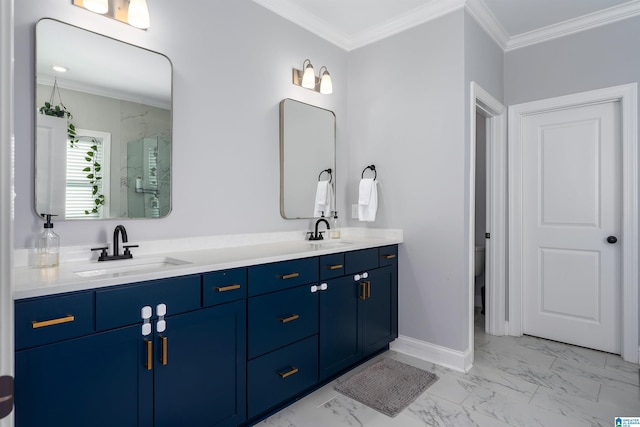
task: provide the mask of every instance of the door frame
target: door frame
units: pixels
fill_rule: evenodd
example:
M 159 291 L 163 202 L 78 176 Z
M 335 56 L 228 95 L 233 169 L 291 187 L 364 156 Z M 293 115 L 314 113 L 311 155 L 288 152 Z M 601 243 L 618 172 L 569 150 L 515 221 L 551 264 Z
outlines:
M 488 231 L 491 235 L 485 250 L 487 264 L 485 281 L 486 319 L 486 332 L 493 335 L 506 335 L 506 244 L 507 240 L 506 213 L 507 200 L 506 173 L 507 166 L 506 123 L 506 108 L 473 80 L 470 84 L 470 106 L 469 115 L 470 125 L 469 188 L 468 280 L 469 299 L 468 301 L 469 327 L 468 359 L 464 366 L 470 366 L 473 360 L 474 336 L 475 280 L 474 274 L 475 244 L 475 206 L 476 114 L 478 110 L 487 120 L 487 133 L 486 137 L 487 155 L 487 217 Z
M 523 214 L 522 199 L 522 123 L 527 116 L 563 109 L 572 108 L 596 103 L 619 102 L 620 108 L 622 155 L 622 221 L 621 240 L 622 265 L 621 314 L 622 318 L 621 355 L 624 360 L 635 363 L 639 362 L 640 352 L 638 345 L 638 243 L 638 167 L 637 126 L 638 120 L 637 83 L 628 84 L 509 106 L 509 166 L 508 171 L 509 193 L 509 244 L 508 267 L 509 312 L 508 333 L 515 336 L 522 336 L 522 312 L 523 258 L 522 247 L 523 241 L 522 218 Z

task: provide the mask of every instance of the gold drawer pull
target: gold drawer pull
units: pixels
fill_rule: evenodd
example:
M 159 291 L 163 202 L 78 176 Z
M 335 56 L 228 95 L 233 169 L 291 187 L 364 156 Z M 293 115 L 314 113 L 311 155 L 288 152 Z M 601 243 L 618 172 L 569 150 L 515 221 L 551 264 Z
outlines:
M 366 283 L 367 286 L 366 287 L 367 291 L 366 292 L 366 297 L 369 298 L 371 297 L 371 283 L 372 282 L 368 281 Z
M 367 298 L 367 282 L 361 282 L 359 283 L 360 289 L 360 294 L 359 298 L 362 300 L 368 299 Z
M 145 339 L 147 354 L 147 358 L 145 366 L 148 370 L 152 370 L 153 364 L 153 343 L 151 340 Z
M 289 371 L 285 372 L 279 372 L 278 375 L 283 379 L 295 374 L 299 372 L 298 368 L 294 367 L 292 367 Z
M 333 265 L 325 266 L 326 269 L 333 270 L 342 269 L 343 267 L 343 265 L 341 264 L 335 264 L 337 265 Z
M 385 259 L 392 259 L 396 258 L 396 255 L 394 254 L 390 254 L 386 255 L 381 256 Z
M 167 361 L 168 343 L 168 338 L 165 336 L 161 336 L 162 346 L 162 352 L 161 361 L 162 365 L 167 365 L 168 359 Z
M 61 318 L 53 319 L 45 321 L 32 321 L 32 328 L 34 329 L 51 326 L 66 323 L 73 322 L 76 318 L 72 315 L 68 315 L 66 316 Z
M 280 276 L 278 276 L 282 279 L 289 279 L 299 277 L 300 274 L 296 272 L 297 273 L 292 273 Z
M 217 292 L 224 292 L 238 289 L 242 288 L 240 284 L 233 284 L 231 285 L 220 287 L 214 287 L 214 290 Z
M 299 315 L 295 314 L 285 318 L 279 318 L 279 321 L 282 323 L 286 323 L 299 319 Z

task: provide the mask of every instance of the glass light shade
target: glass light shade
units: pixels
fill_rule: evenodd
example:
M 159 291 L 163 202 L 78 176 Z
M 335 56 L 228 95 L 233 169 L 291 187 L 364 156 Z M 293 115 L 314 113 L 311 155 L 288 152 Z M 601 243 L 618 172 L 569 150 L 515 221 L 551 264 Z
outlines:
M 96 13 L 103 14 L 108 12 L 108 0 L 84 0 L 83 3 L 84 7 L 89 10 Z
M 128 23 L 135 27 L 144 29 L 149 28 L 150 24 L 149 12 L 147 5 L 146 0 L 130 0 L 128 11 Z
M 333 91 L 331 76 L 325 67 L 325 71 L 321 73 L 320 88 L 320 93 L 325 94 L 331 94 Z
M 301 86 L 310 89 L 314 89 L 315 87 L 315 73 L 312 65 L 309 61 L 308 66 L 304 67 L 304 71 L 302 79 Z

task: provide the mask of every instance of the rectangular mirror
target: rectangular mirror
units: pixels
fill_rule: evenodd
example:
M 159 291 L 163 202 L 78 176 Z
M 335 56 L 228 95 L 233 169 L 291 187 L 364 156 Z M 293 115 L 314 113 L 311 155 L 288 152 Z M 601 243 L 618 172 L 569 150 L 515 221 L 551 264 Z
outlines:
M 58 215 L 57 220 L 125 218 L 162 218 L 171 212 L 172 92 L 172 65 L 167 56 L 51 19 L 42 19 L 36 25 L 36 74 L 35 209 L 38 214 L 48 213 Z
M 314 218 L 314 206 L 318 181 L 331 179 L 334 190 L 336 181 L 335 164 L 335 149 L 336 119 L 335 114 L 331 111 L 290 99 L 284 99 L 280 104 L 280 163 L 281 177 L 280 206 L 281 216 L 286 219 Z M 325 216 L 330 216 L 330 212 L 326 212 Z M 330 168 L 331 174 L 326 172 Z

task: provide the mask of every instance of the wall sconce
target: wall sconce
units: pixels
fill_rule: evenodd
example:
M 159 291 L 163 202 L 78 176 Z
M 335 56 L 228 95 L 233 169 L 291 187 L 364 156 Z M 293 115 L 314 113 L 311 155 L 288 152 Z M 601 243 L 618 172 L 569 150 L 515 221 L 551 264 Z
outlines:
M 150 25 L 149 13 L 146 0 L 72 0 L 73 4 L 77 6 L 108 17 L 141 29 L 147 29 Z
M 316 77 L 314 69 L 309 59 L 306 59 L 303 63 L 302 70 L 293 69 L 293 84 L 324 94 L 331 94 L 333 90 L 331 77 L 325 65 L 320 68 L 319 77 Z

